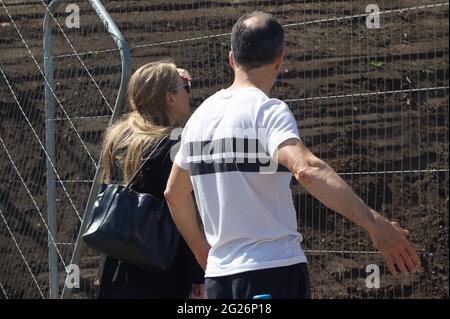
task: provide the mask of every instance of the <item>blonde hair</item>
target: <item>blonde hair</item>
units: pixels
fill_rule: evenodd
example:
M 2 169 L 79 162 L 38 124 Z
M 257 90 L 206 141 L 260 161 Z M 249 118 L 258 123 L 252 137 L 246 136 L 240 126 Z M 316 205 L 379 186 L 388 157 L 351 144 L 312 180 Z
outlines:
M 145 150 L 154 145 L 164 136 L 169 135 L 171 124 L 165 98 L 171 84 L 178 73 L 175 64 L 165 61 L 144 64 L 131 77 L 128 87 L 128 102 L 131 108 L 131 112 L 106 130 L 102 146 L 102 163 L 103 169 L 102 182 L 111 183 L 111 171 L 115 165 L 121 168 L 123 173 L 123 183 L 128 183 L 131 178 L 141 164 Z

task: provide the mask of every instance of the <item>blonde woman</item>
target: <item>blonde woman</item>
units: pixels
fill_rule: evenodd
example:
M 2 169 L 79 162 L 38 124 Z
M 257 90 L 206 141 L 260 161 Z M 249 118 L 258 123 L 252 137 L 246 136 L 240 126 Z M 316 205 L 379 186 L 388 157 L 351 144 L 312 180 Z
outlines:
M 143 65 L 131 77 L 128 88 L 128 101 L 132 111 L 106 131 L 103 143 L 103 182 L 108 183 L 115 181 L 127 183 L 143 161 L 163 137 L 170 135 L 171 128 L 188 117 L 190 112 L 189 103 L 190 84 L 191 76 L 187 71 L 177 68 L 173 63 L 162 61 Z M 202 296 L 203 290 L 204 273 L 184 240 L 180 237 L 180 244 L 173 264 L 168 271 L 146 271 L 125 262 L 104 255 L 99 270 L 99 281 L 98 298 L 197 298 Z M 149 193 L 164 200 L 163 194 L 172 165 L 170 149 L 177 142 L 167 138 L 160 144 L 155 152 L 145 165 L 133 189 L 139 192 Z

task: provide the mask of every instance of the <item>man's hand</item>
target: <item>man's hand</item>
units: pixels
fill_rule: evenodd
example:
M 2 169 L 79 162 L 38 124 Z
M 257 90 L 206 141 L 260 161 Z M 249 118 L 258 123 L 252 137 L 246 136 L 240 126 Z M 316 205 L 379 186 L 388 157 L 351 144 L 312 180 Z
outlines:
M 402 273 L 413 273 L 420 264 L 420 260 L 415 250 L 406 238 L 409 232 L 394 222 L 390 222 L 369 207 L 356 195 L 345 181 L 341 179 L 331 167 L 311 153 L 305 145 L 299 139 L 289 139 L 280 145 L 275 156 L 279 163 L 285 166 L 292 172 L 299 183 L 312 195 L 329 208 L 344 216 L 366 230 L 370 235 L 375 246 L 382 254 L 391 272 L 396 275 L 395 263 Z
M 190 294 L 189 299 L 204 299 L 204 294 L 205 290 L 204 288 L 204 284 L 192 284 L 192 289 Z
M 369 229 L 369 234 L 375 246 L 380 252 L 384 258 L 392 274 L 397 274 L 397 270 L 394 264 L 396 264 L 401 273 L 413 273 L 420 265 L 420 260 L 415 249 L 406 238 L 409 236 L 409 231 L 400 227 L 397 222 L 391 222 L 381 216 L 378 213 L 374 227 Z

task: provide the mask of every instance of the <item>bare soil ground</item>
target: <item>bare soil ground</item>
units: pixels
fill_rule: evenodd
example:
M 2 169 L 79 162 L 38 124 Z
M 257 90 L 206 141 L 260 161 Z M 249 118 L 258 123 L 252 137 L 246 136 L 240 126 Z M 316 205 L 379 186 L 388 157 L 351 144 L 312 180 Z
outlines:
M 229 34 L 235 21 L 242 13 L 258 9 L 273 13 L 286 27 L 286 61 L 272 94 L 286 100 L 298 121 L 300 132 L 306 144 L 337 171 L 371 207 L 398 221 L 411 231 L 411 240 L 420 252 L 423 264 L 418 274 L 402 277 L 391 277 L 364 231 L 314 201 L 299 185 L 293 185 L 294 202 L 298 212 L 299 228 L 304 236 L 303 247 L 308 255 L 314 298 L 448 298 L 448 5 L 438 5 L 446 1 L 414 1 L 410 0 L 378 1 L 381 11 L 394 10 L 381 15 L 381 29 L 367 29 L 364 17 L 359 17 L 371 1 L 340 1 L 166 0 L 144 0 L 140 1 L 104 1 L 105 6 L 129 43 L 134 68 L 147 62 L 171 57 L 178 65 L 188 69 L 194 77 L 193 110 L 209 95 L 232 82 L 232 71 L 228 68 Z M 44 79 L 38 67 L 43 70 L 42 29 L 45 7 L 40 0 L 5 0 L 0 8 L 0 129 L 0 210 L 3 216 L 0 226 L 0 297 L 35 298 L 48 295 L 46 168 L 45 154 L 40 143 L 45 143 Z M 99 151 L 99 143 L 116 98 L 120 74 L 119 53 L 89 3 L 80 1 L 80 29 L 66 29 L 64 7 L 54 14 L 65 35 L 55 25 L 55 93 L 58 98 L 55 114 L 57 170 L 65 186 L 57 185 L 57 242 L 62 259 L 69 262 L 79 224 L 89 192 Z M 82 259 L 82 288 L 76 297 L 91 297 L 98 259 L 94 252 L 87 251 Z M 381 265 L 381 289 L 367 289 L 365 283 L 367 264 Z M 64 279 L 60 261 L 60 283 Z

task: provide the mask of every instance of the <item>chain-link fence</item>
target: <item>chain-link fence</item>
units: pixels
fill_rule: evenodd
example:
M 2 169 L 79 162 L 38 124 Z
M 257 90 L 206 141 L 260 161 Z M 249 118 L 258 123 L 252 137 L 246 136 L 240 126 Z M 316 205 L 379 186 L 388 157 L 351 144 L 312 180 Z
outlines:
M 293 190 L 300 230 L 304 236 L 303 247 L 310 262 L 313 296 L 317 298 L 448 298 L 448 2 L 419 0 L 373 1 L 217 0 L 129 1 L 103 1 L 104 5 L 129 44 L 134 66 L 170 57 L 193 74 L 193 109 L 212 93 L 230 84 L 233 75 L 227 61 L 230 48 L 229 37 L 232 25 L 241 14 L 258 9 L 273 13 L 286 28 L 286 62 L 271 94 L 287 102 L 298 121 L 300 132 L 306 144 L 340 174 L 367 203 L 389 218 L 397 220 L 412 232 L 411 239 L 420 252 L 422 263 L 421 271 L 411 276 L 392 277 L 388 272 L 381 257 L 372 246 L 367 234 L 357 227 L 321 205 L 295 184 Z M 49 297 L 47 190 L 45 143 L 44 79 L 37 65 L 43 70 L 42 31 L 40 27 L 46 8 L 42 1 L 0 1 L 0 65 L 2 72 L 0 79 L 0 155 L 4 173 L 0 184 L 1 236 L 0 297 Z M 64 281 L 64 263 L 69 263 L 95 171 L 101 136 L 111 116 L 121 72 L 119 51 L 89 2 L 75 1 L 80 10 L 80 27 L 70 29 L 65 25 L 68 14 L 62 6 L 54 15 L 61 28 L 53 20 L 55 77 L 55 132 L 56 203 L 57 251 L 60 292 Z M 98 259 L 93 252 L 83 249 L 81 261 L 82 287 L 74 292 L 77 297 L 92 297 Z M 379 265 L 381 272 L 380 289 L 371 289 L 366 286 L 366 267 L 369 263 Z
M 0 280 L 4 297 L 11 298 L 58 297 L 64 284 L 66 266 L 70 264 L 71 258 L 98 161 L 101 135 L 110 119 L 118 97 L 122 71 L 121 54 L 116 44 L 117 36 L 109 33 L 112 25 L 104 24 L 94 9 L 95 2 L 78 1 L 75 6 L 67 1 L 53 1 L 51 5 L 43 1 L 2 1 L 0 10 L 2 47 L 1 70 L 1 113 L 2 175 L 0 203 L 2 222 L 1 242 L 2 250 Z M 86 269 L 95 268 L 88 252 L 80 266 Z M 90 55 L 84 53 L 95 47 L 96 49 L 115 48 L 113 51 Z M 83 288 L 89 296 L 92 283 L 82 281 Z

